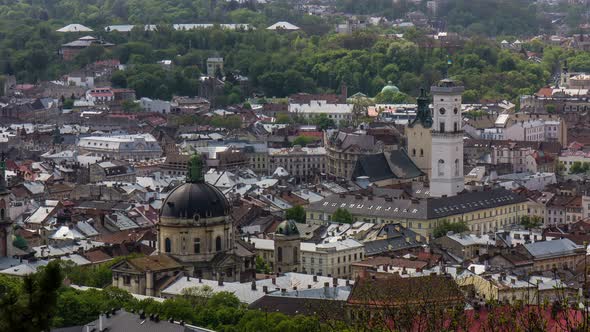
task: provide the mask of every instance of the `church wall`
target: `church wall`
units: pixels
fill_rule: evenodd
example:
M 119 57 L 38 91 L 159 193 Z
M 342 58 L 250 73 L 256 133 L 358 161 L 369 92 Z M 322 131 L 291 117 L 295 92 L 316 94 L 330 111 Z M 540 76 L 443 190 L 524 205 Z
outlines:
M 407 147 L 407 151 L 408 155 L 418 168 L 424 172 L 430 179 L 431 173 L 431 145 L 432 137 L 430 128 L 424 128 L 419 124 L 417 124 L 413 127 L 406 127 Z

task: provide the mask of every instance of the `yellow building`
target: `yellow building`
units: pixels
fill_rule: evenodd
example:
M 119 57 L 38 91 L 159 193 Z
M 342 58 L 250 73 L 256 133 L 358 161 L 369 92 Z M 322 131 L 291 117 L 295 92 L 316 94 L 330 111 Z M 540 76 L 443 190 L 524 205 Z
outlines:
M 429 107 L 429 100 L 425 95 L 423 89 L 421 95 L 417 100 L 418 106 L 416 117 L 405 129 L 405 134 L 407 138 L 407 151 L 409 156 L 416 166 L 430 178 L 431 173 L 431 156 L 432 138 L 431 129 L 433 122 Z
M 473 287 L 474 295 L 482 300 L 513 304 L 519 302 L 532 304 L 549 302 L 549 303 L 572 296 L 576 292 L 560 281 L 562 280 L 538 276 L 534 276 L 527 280 L 523 280 L 511 275 L 509 276 L 504 273 L 487 275 L 471 275 L 457 280 L 458 285 L 462 287 L 469 286 Z
M 325 224 L 332 220 L 333 213 L 338 209 L 345 209 L 352 214 L 354 221 L 363 221 L 377 223 L 398 223 L 427 238 L 431 237 L 435 228 L 444 221 L 453 222 L 465 222 L 472 233 L 481 234 L 500 229 L 507 225 L 519 223 L 520 217 L 527 214 L 527 199 L 503 188 L 490 190 L 465 193 L 452 197 L 448 197 L 421 199 L 395 199 L 384 196 L 378 197 L 346 194 L 332 195 L 327 197 L 321 201 L 310 204 L 306 209 L 307 223 Z

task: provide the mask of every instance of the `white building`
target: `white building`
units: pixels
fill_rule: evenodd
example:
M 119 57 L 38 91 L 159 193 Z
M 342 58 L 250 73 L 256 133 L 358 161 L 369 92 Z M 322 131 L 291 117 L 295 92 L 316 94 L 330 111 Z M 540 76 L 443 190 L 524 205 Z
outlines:
M 352 275 L 352 263 L 363 260 L 365 255 L 363 244 L 353 239 L 346 239 L 346 240 L 328 243 L 318 244 L 301 242 L 301 271 L 311 274 L 328 275 L 341 278 L 350 278 Z
M 86 100 L 91 101 L 95 103 L 104 103 L 109 102 L 114 100 L 114 94 L 113 90 L 109 87 L 104 87 L 100 88 L 96 88 L 88 90 L 85 95 L 86 99 Z
M 291 175 L 297 177 L 305 177 L 326 172 L 326 149 L 322 147 L 313 148 L 296 146 L 288 149 L 282 149 L 268 148 L 268 166 L 269 164 L 268 174 L 270 174 L 280 167 L 284 168 Z
M 503 175 L 499 177 L 499 185 L 509 190 L 513 190 L 522 187 L 526 188 L 529 190 L 536 190 L 543 191 L 545 187 L 551 184 L 555 184 L 557 182 L 555 173 L 548 173 L 515 173 L 511 174 Z
M 462 94 L 464 87 L 456 85 L 454 81 L 446 79 L 439 82 L 437 86 L 431 87 L 431 92 L 433 96 L 433 114 L 432 137 L 431 166 L 430 191 L 431 196 L 437 197 L 448 196 L 455 196 L 464 189 L 463 159 L 463 138 L 461 108 Z
M 352 114 L 353 104 L 342 104 L 332 103 L 322 100 L 313 100 L 308 103 L 302 104 L 289 103 L 288 112 L 294 115 L 300 115 L 307 119 L 312 119 L 322 114 L 326 114 L 328 118 L 333 120 L 337 125 L 344 121 L 348 122 L 352 120 Z
M 139 104 L 141 108 L 145 111 L 150 112 L 155 112 L 165 114 L 169 114 L 171 109 L 171 104 L 169 101 L 157 100 L 159 99 L 154 100 L 146 97 L 142 97 L 139 101 Z
M 67 80 L 67 84 L 71 86 L 72 85 L 79 87 L 89 88 L 89 89 L 94 87 L 94 76 L 90 76 L 80 73 L 77 74 L 72 74 L 68 75 Z
M 253 303 L 268 294 L 284 294 L 282 290 L 288 291 L 299 290 L 300 292 L 309 289 L 313 290 L 322 289 L 326 289 L 326 282 L 331 290 L 339 286 L 338 293 L 344 301 L 348 296 L 350 292 L 350 288 L 354 281 L 346 279 L 336 279 L 323 276 L 315 276 L 299 273 L 290 272 L 272 278 L 243 283 L 201 279 L 181 276 L 160 292 L 163 298 L 170 298 L 183 295 L 185 290 L 191 288 L 206 286 L 210 287 L 213 293 L 222 292 L 229 292 L 236 296 L 240 302 L 247 304 Z
M 162 150 L 157 141 L 151 134 L 137 134 L 133 135 L 94 136 L 84 137 L 79 140 L 77 146 L 80 153 L 90 153 L 100 157 L 125 160 L 132 160 L 136 161 L 149 159 L 160 158 L 162 154 Z
M 308 274 L 328 276 L 343 278 L 350 278 L 352 275 L 352 264 L 363 260 L 365 256 L 365 252 L 363 244 L 353 239 L 346 239 L 344 240 L 319 244 L 303 242 L 300 243 L 301 261 L 300 260 L 301 267 L 299 270 Z M 274 261 L 274 240 L 266 239 L 251 238 L 249 239 L 255 246 L 256 254 L 271 263 Z
M 561 153 L 558 159 L 561 166 L 563 166 L 563 171 L 567 173 L 571 173 L 571 169 L 574 164 L 579 163 L 581 167 L 585 163 L 590 163 L 590 152 L 580 151 L 565 151 Z

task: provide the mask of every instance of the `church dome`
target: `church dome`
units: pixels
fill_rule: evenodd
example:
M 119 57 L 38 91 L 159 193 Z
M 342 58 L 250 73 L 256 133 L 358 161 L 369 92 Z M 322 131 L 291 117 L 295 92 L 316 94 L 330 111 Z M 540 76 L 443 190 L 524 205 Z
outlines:
M 400 92 L 399 88 L 397 86 L 393 85 L 391 81 L 388 81 L 388 83 L 381 91 L 381 93 L 390 92 L 396 93 Z
M 204 182 L 199 182 L 193 183 L 189 182 L 178 186 L 171 191 L 163 203 L 159 217 L 181 219 L 185 219 L 193 221 L 203 218 L 210 218 L 221 217 L 229 215 L 230 206 L 224 194 L 217 188 Z
M 292 220 L 285 220 L 278 225 L 276 229 L 275 234 L 278 234 L 286 236 L 297 235 L 299 235 L 299 231 L 297 227 L 296 222 Z

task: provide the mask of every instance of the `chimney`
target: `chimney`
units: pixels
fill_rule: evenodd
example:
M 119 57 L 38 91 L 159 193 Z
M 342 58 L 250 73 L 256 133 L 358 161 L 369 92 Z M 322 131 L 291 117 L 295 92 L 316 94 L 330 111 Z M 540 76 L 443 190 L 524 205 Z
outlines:
M 350 280 L 348 279 L 346 279 L 346 286 L 349 287 L 350 285 Z
M 266 295 L 268 292 L 268 286 L 264 285 L 263 287 L 263 291 Z
M 474 273 L 475 273 L 475 266 L 471 266 L 470 269 L 471 272 Z
M 223 286 L 224 284 L 223 277 L 220 277 L 218 280 L 218 286 Z
M 283 287 L 281 290 L 281 295 L 285 295 L 286 291 L 285 287 L 284 289 Z
M 251 283 L 251 290 L 256 291 L 257 289 L 256 281 L 254 279 Z
M 338 278 L 334 277 L 333 280 L 333 287 L 337 287 L 338 285 Z
M 312 285 L 310 284 L 306 285 L 309 286 L 306 288 L 311 289 L 312 287 Z
M 101 314 L 103 313 L 99 314 L 99 332 L 102 332 L 103 330 L 103 314 Z
M 318 280 L 317 275 L 314 275 L 313 278 L 313 282 L 317 282 Z
M 275 285 L 276 285 L 276 277 L 272 277 L 272 284 Z

